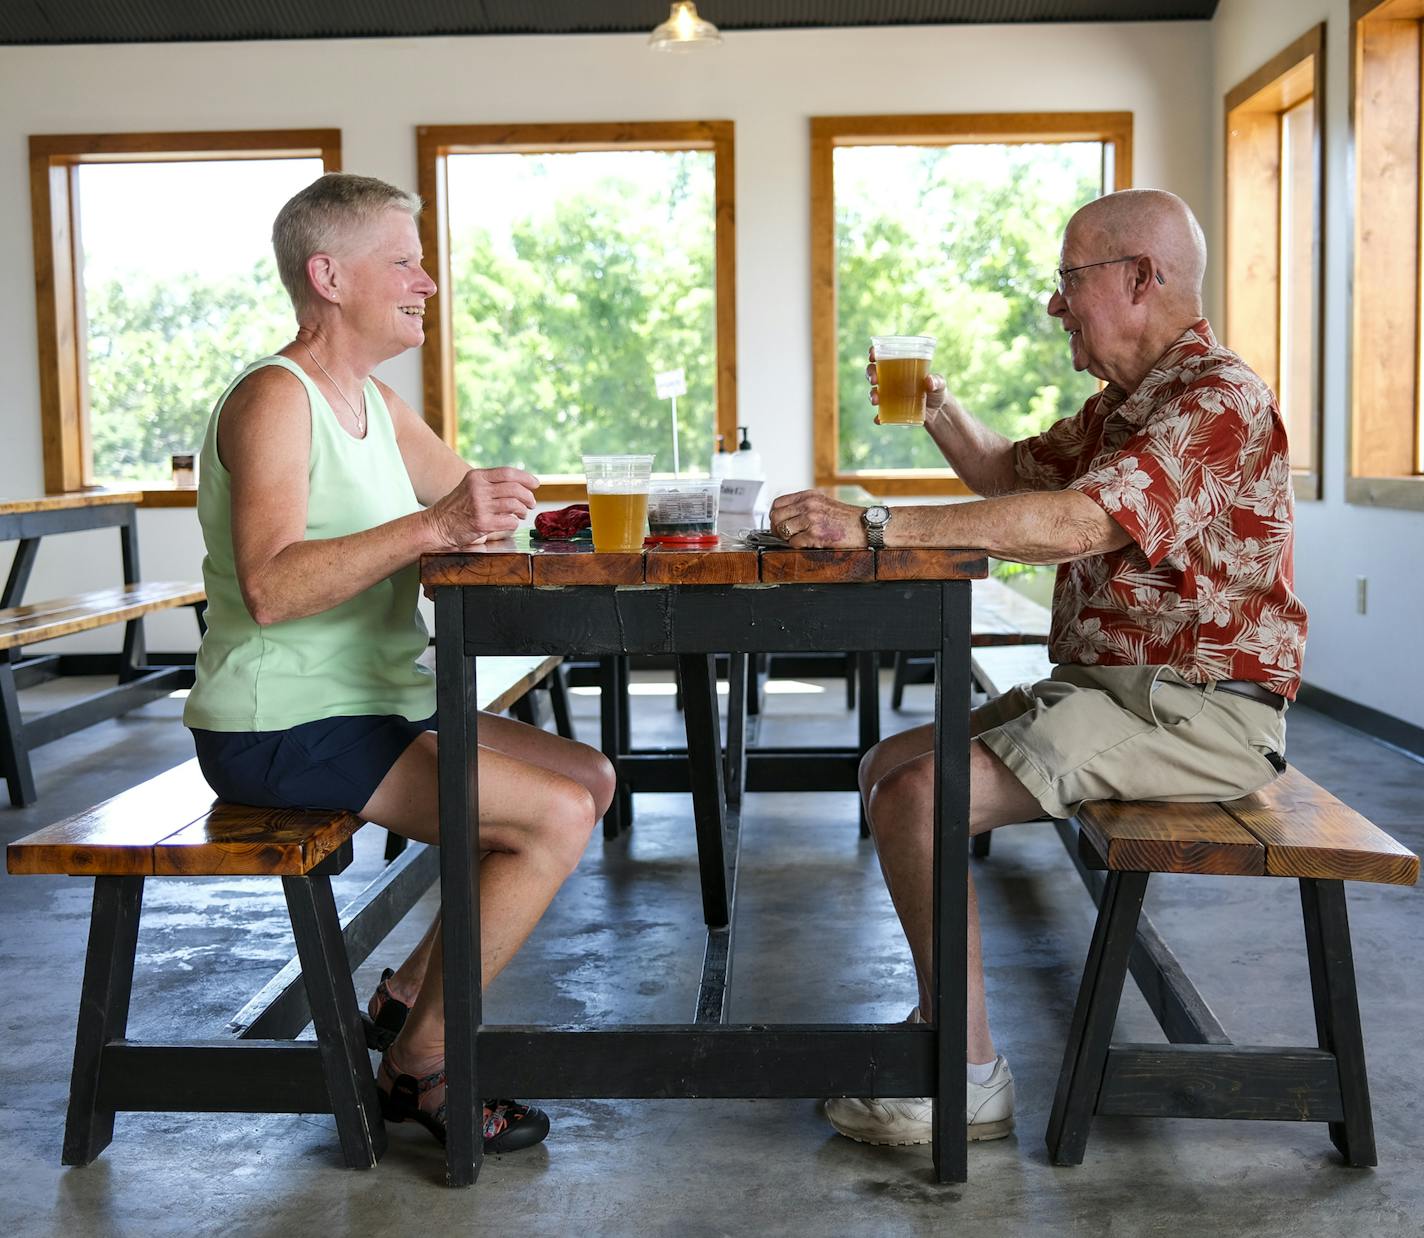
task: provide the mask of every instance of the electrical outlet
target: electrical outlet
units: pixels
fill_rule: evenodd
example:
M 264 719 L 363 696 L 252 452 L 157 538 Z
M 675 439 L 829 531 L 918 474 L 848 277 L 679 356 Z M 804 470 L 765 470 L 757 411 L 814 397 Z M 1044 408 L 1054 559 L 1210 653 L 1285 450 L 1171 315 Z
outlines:
M 1367 590 L 1368 582 L 1367 577 L 1359 576 L 1356 580 L 1356 609 L 1358 614 L 1363 615 L 1367 613 Z

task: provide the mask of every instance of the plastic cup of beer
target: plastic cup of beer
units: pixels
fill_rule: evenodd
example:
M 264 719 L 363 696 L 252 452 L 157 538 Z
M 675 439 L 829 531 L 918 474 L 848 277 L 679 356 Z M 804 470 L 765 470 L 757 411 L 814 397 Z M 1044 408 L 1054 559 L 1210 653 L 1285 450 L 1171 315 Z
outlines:
M 930 370 L 936 340 L 929 336 L 872 336 L 877 374 L 879 420 L 881 425 L 898 426 L 923 426 L 926 408 L 925 380 Z
M 636 552 L 642 550 L 647 528 L 648 504 L 653 456 L 635 454 L 583 455 L 594 547 L 596 552 Z

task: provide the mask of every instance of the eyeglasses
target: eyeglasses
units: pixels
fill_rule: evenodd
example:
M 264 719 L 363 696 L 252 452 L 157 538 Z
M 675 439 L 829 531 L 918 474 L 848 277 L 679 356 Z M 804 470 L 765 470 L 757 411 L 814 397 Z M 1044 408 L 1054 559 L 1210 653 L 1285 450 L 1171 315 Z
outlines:
M 1061 295 L 1065 295 L 1070 287 L 1076 287 L 1078 280 L 1069 281 L 1067 277 L 1083 270 L 1101 266 L 1139 260 L 1146 255 L 1138 254 L 1085 264 L 1069 268 L 1059 268 L 1055 270 L 1055 283 L 1057 292 Z M 1157 284 L 1166 284 L 1160 271 L 1156 271 L 1155 276 Z

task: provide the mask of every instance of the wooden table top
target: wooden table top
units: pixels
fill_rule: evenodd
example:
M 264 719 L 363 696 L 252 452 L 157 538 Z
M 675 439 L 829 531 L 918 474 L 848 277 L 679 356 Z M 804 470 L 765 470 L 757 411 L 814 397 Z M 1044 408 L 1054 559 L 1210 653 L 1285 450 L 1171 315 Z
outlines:
M 424 585 L 518 585 L 551 586 L 584 585 L 708 585 L 938 581 L 982 579 L 987 575 L 987 559 L 983 550 L 955 548 L 831 549 L 752 548 L 725 536 L 714 547 L 650 547 L 640 552 L 598 553 L 587 543 L 531 542 L 525 533 L 513 539 L 470 551 L 427 554 L 421 558 L 421 578 Z
M 125 504 L 136 504 L 142 501 L 144 495 L 140 491 L 94 490 L 33 498 L 0 500 L 0 516 L 7 515 Z

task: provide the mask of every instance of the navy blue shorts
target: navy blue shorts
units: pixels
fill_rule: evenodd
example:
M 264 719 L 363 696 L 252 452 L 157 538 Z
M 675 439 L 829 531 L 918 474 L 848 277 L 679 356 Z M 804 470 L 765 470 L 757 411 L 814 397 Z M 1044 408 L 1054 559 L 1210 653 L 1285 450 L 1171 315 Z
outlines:
M 305 807 L 360 811 L 401 755 L 422 732 L 436 730 L 434 715 L 416 723 L 397 715 L 377 716 L 343 716 L 321 719 L 279 731 L 221 732 L 194 728 L 192 732 L 202 773 L 216 794 L 223 800 L 263 807 Z

